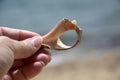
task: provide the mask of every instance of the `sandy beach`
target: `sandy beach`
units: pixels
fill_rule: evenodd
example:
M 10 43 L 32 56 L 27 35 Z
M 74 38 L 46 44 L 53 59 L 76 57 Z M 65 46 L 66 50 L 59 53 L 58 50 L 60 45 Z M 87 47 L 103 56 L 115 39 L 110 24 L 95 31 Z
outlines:
M 31 80 L 120 80 L 120 53 L 119 55 L 120 51 L 120 48 L 111 48 L 109 49 L 99 50 L 95 51 L 91 51 L 91 55 L 92 55 L 94 56 L 88 56 L 85 58 L 77 58 L 71 61 L 67 62 L 63 62 L 62 64 L 50 67 L 49 66 L 43 69 L 43 71 L 38 76 Z M 103 53 L 97 56 L 92 54 L 96 54 L 97 53 Z M 88 57 L 90 58 L 87 58 Z

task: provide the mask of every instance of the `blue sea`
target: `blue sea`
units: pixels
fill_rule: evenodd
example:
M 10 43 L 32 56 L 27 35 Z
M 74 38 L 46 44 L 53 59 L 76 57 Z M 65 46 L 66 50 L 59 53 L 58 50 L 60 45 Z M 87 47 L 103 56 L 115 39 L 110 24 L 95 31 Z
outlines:
M 93 46 L 98 47 L 111 46 L 113 47 L 118 46 L 120 45 L 120 0 L 49 0 L 51 1 L 45 0 L 0 0 L 0 26 L 7 26 L 7 27 L 23 29 L 28 30 L 39 33 L 41 35 L 43 35 L 50 31 L 58 21 L 64 18 L 68 18 L 71 20 L 77 20 L 77 24 L 83 29 L 83 34 L 81 43 L 81 47 L 84 46 L 89 46 L 89 47 Z M 70 35 L 73 33 L 70 33 L 65 36 L 68 38 L 64 39 L 68 42 L 68 44 L 74 40 L 71 40 L 75 38 L 74 35 Z

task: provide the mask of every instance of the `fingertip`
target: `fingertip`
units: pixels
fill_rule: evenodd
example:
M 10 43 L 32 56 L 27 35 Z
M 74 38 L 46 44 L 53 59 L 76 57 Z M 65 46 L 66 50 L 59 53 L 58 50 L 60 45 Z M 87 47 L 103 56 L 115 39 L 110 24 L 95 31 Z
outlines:
M 27 65 L 25 65 L 20 68 L 16 70 L 11 72 L 11 75 L 14 80 L 27 80 L 32 78 L 38 75 L 41 71 L 44 66 L 43 62 L 37 61 L 38 62 L 34 62 Z
M 36 36 L 32 38 L 31 42 L 36 49 L 39 49 L 41 45 L 43 40 L 41 36 Z
M 41 61 L 36 61 L 38 62 L 34 62 L 24 67 L 23 67 L 22 71 L 23 69 L 23 74 L 29 79 L 34 77 L 38 75 L 40 73 L 44 66 L 44 63 Z
M 43 65 L 47 65 L 51 60 L 51 57 L 50 56 L 43 53 L 40 53 L 39 56 L 38 54 L 36 59 L 37 61 L 41 61 L 45 64 Z
M 12 77 L 8 74 L 7 74 L 1 79 L 4 80 L 12 80 Z
M 14 43 L 13 50 L 12 50 L 15 54 L 15 59 L 27 58 L 31 56 L 37 52 L 41 46 L 42 42 L 42 37 L 38 36 L 34 36 L 34 37 L 26 39 L 27 40 L 19 41 L 14 41 Z M 16 44 L 17 44 L 17 45 L 16 46 Z M 25 54 L 24 55 L 24 53 L 25 53 Z
M 33 65 L 33 66 L 36 71 L 40 71 L 44 66 L 46 64 L 42 61 L 36 61 L 38 62 L 34 62 Z

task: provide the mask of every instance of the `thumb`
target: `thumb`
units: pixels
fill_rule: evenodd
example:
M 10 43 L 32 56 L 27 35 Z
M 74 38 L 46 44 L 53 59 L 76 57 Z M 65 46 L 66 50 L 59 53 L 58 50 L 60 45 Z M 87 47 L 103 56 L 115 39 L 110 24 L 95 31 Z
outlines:
M 42 37 L 40 36 L 36 36 L 22 41 L 13 41 L 13 46 L 12 50 L 14 54 L 16 60 L 17 59 L 26 58 L 31 56 L 32 55 L 36 52 L 37 52 L 37 50 L 41 47 L 42 41 Z

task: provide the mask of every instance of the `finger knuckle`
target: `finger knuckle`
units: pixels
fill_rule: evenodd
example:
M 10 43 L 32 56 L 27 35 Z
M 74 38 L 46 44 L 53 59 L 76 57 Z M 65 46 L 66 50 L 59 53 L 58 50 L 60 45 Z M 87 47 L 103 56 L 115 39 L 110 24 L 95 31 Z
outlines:
M 0 42 L 6 42 L 10 41 L 10 38 L 9 38 L 5 36 L 1 36 L 0 38 Z

